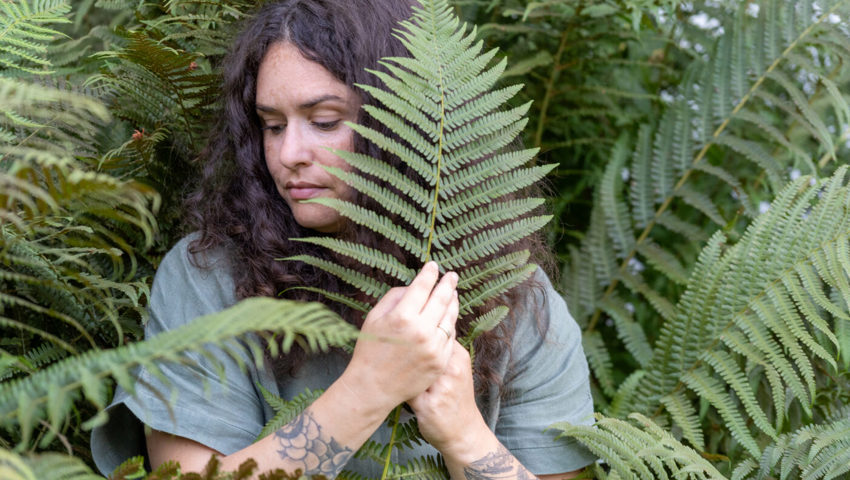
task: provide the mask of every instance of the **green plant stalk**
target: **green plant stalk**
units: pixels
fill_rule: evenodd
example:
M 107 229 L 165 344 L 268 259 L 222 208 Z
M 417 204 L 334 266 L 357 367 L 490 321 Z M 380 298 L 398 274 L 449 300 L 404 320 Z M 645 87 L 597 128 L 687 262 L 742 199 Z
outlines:
M 445 129 L 445 109 L 446 105 L 444 79 L 442 65 L 440 65 L 438 73 L 440 81 L 439 85 L 440 93 L 440 118 L 438 142 L 438 146 L 436 154 L 436 169 L 437 173 L 431 209 L 429 232 L 425 255 L 425 263 L 431 260 L 431 249 L 435 232 L 437 214 L 440 189 L 441 171 L 443 144 Z M 381 480 L 385 480 L 387 477 L 395 443 L 397 430 L 400 421 L 401 405 L 398 405 L 393 412 L 392 428 L 383 469 Z M 436 33 L 437 29 L 435 24 L 433 31 L 433 44 L 437 45 Z M 439 51 L 434 51 L 435 55 L 439 56 Z
M 564 52 L 571 28 L 568 27 L 563 31 L 560 39 L 559 46 L 554 59 L 552 68 L 548 79 L 546 85 L 544 96 L 541 105 L 541 109 L 537 127 L 534 138 L 534 146 L 540 148 L 541 146 L 544 125 L 546 121 L 547 112 L 551 99 L 554 95 L 555 83 L 559 75 L 560 70 L 559 66 Z
M 394 409 L 391 415 L 393 416 L 391 433 L 389 446 L 387 455 L 384 462 L 384 465 L 381 477 L 382 480 L 386 479 L 389 471 L 389 467 L 391 463 L 392 453 L 392 448 L 396 435 L 398 426 L 400 422 L 401 404 Z
M 756 81 L 749 90 L 741 99 L 729 115 L 717 128 L 712 136 L 712 140 L 706 143 L 698 153 L 693 161 L 692 166 L 696 165 L 703 160 L 709 149 L 715 144 L 715 140 L 723 133 L 735 115 L 745 106 L 767 77 L 769 73 L 776 69 L 789 53 L 796 48 L 799 43 L 813 31 L 816 26 L 821 24 L 844 4 L 847 0 L 836 4 L 829 10 L 825 12 L 814 22 L 810 25 L 792 42 L 786 48 L 772 63 Z M 656 224 L 658 219 L 669 207 L 677 191 L 684 185 L 694 170 L 692 167 L 685 172 L 673 188 L 672 193 L 661 205 L 656 211 L 654 216 L 643 230 L 630 251 L 624 258 L 618 270 L 620 274 L 626 271 L 630 261 L 635 255 L 639 246 L 645 241 Z M 592 332 L 601 317 L 602 310 L 597 306 L 585 331 Z M 614 278 L 597 303 L 602 303 L 614 292 L 619 283 L 618 279 Z

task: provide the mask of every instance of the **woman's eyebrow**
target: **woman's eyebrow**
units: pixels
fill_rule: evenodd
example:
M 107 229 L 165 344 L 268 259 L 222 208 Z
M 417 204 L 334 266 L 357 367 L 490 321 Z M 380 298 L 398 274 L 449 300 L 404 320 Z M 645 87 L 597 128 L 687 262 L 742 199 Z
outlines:
M 327 94 L 315 98 L 306 102 L 300 104 L 298 107 L 299 110 L 304 110 L 309 109 L 323 102 L 328 101 L 339 101 L 345 103 L 345 99 L 337 95 L 331 94 Z
M 337 95 L 331 94 L 327 94 L 309 100 L 298 105 L 297 110 L 306 110 L 312 108 L 321 103 L 328 101 L 337 101 L 345 103 L 345 99 Z M 258 103 L 254 105 L 257 111 L 268 113 L 276 113 L 277 109 L 270 106 L 263 105 Z

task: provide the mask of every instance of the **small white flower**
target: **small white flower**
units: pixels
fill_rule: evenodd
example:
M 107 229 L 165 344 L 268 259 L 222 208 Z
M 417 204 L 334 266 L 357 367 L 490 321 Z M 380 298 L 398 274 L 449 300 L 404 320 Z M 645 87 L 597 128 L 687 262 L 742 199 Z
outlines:
M 632 314 L 634 314 L 635 310 L 635 309 L 634 305 L 630 302 L 626 302 L 624 306 L 627 311 Z
M 607 318 L 605 321 L 605 325 L 609 327 L 612 327 L 614 324 L 613 320 L 611 318 Z
M 795 168 L 790 171 L 790 172 L 789 176 L 792 181 L 797 179 L 801 176 L 801 172 L 799 169 Z
M 637 259 L 633 257 L 629 259 L 628 264 L 629 269 L 633 272 L 637 273 L 642 272 L 645 268 L 644 264 Z
M 759 213 L 763 214 L 767 212 L 768 211 L 770 207 L 770 203 L 766 201 L 761 201 L 759 204 Z
M 623 168 L 621 172 L 621 177 L 624 182 L 626 182 L 628 181 L 630 177 L 630 173 L 628 168 Z
M 749 3 L 747 6 L 746 13 L 751 16 L 753 17 L 757 17 L 761 6 L 756 3 Z

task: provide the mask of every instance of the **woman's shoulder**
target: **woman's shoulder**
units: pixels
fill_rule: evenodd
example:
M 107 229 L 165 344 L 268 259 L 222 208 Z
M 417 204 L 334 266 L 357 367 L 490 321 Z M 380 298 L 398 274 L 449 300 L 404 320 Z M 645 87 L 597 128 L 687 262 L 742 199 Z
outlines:
M 224 247 L 194 252 L 191 245 L 199 237 L 196 232 L 183 238 L 168 251 L 158 266 L 151 291 L 150 308 L 151 318 L 148 326 L 151 334 L 163 329 L 171 329 L 190 321 L 196 317 L 220 311 L 236 303 L 231 259 Z
M 548 276 L 542 269 L 538 268 L 532 277 L 520 302 L 515 335 L 515 339 L 525 339 L 526 342 L 519 341 L 527 345 L 531 339 L 544 340 L 556 343 L 567 342 L 572 343 L 579 339 L 581 334 L 579 327 L 573 318 L 563 296 L 556 290 Z

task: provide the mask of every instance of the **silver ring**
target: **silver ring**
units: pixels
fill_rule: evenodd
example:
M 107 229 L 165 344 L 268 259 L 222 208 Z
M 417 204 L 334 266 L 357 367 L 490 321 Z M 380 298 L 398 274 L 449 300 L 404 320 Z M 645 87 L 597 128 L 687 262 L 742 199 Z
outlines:
M 451 334 L 450 331 L 445 328 L 442 324 L 438 324 L 437 327 L 440 330 L 444 333 L 446 334 L 448 340 L 449 339 L 451 338 Z

